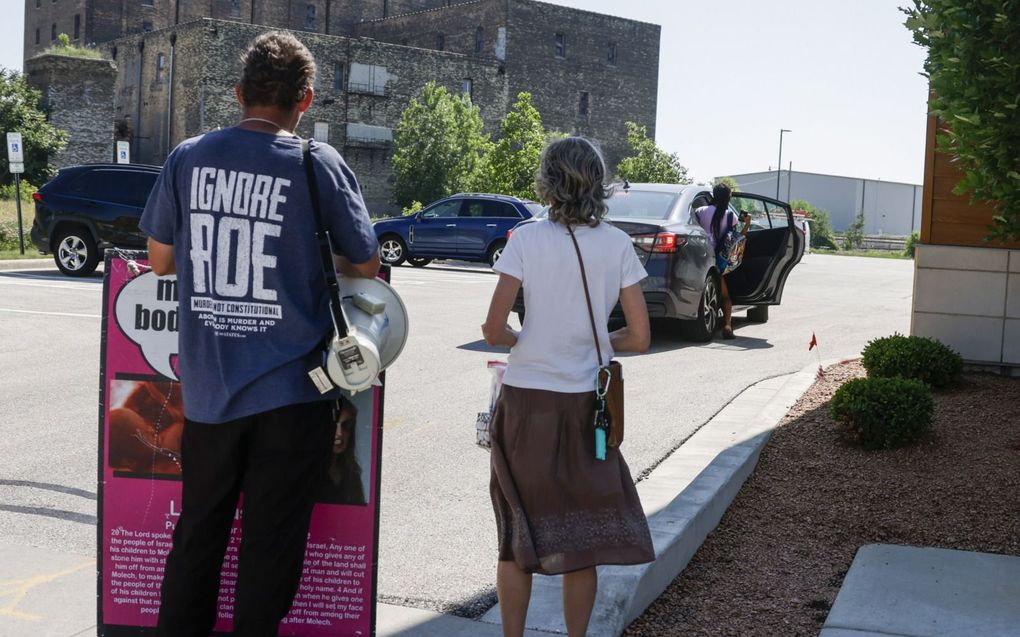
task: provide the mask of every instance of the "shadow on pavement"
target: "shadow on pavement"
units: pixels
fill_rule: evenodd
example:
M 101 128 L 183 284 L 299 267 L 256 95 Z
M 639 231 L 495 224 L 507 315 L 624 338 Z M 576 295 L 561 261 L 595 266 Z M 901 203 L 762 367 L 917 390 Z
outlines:
M 29 487 L 58 492 L 80 497 L 91 500 L 97 500 L 97 494 L 93 492 L 57 484 L 35 482 L 31 481 L 0 479 L 0 486 Z

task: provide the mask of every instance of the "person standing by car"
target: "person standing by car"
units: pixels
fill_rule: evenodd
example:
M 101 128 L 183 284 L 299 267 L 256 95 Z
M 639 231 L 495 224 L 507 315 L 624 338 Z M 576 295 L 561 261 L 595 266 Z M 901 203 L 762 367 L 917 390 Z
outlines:
M 719 244 L 725 234 L 737 226 L 738 221 L 735 213 L 729 208 L 732 192 L 730 188 L 724 184 L 717 184 L 713 187 L 712 198 L 712 204 L 698 208 L 695 212 L 696 218 L 699 224 L 709 236 L 709 242 L 716 257 L 719 274 L 725 271 L 725 259 L 719 256 Z M 723 339 L 734 339 L 735 335 L 732 326 L 732 302 L 729 292 L 726 275 L 720 274 L 719 280 L 724 322 L 722 330 Z M 740 232 L 746 235 L 750 225 L 750 217 L 746 213 L 742 215 L 744 225 Z
M 573 137 L 551 143 L 544 151 L 536 179 L 536 191 L 549 207 L 549 218 L 517 227 L 493 269 L 500 274 L 482 330 L 488 344 L 511 347 L 499 402 L 493 416 L 490 491 L 497 523 L 499 546 L 497 585 L 505 637 L 523 635 L 533 574 L 563 574 L 564 612 L 569 636 L 585 636 L 597 589 L 596 564 L 642 564 L 655 559 L 649 529 L 627 465 L 619 449 L 609 449 L 603 462 L 595 458 L 595 411 L 594 380 L 599 367 L 573 234 L 584 261 L 600 346 L 609 361 L 614 352 L 645 352 L 650 342 L 649 316 L 639 282 L 647 276 L 626 233 L 601 221 L 606 213 L 605 163 L 589 140 Z M 522 284 L 528 315 L 520 334 L 506 324 L 509 313 Z M 608 317 L 619 299 L 628 324 L 610 334 L 606 328 Z
M 298 589 L 314 496 L 329 467 L 336 428 L 335 404 L 340 392 L 321 394 L 307 374 L 321 363 L 321 344 L 332 328 L 300 138 L 293 131 L 312 101 L 316 66 L 309 50 L 291 34 L 272 32 L 257 37 L 242 56 L 243 71 L 235 92 L 243 112 L 239 125 L 183 141 L 167 159 L 139 224 L 149 237 L 149 261 L 156 275 L 178 273 L 179 323 L 179 366 L 185 419 L 182 441 L 182 505 L 163 579 L 157 634 L 163 637 L 208 637 L 216 622 L 220 572 L 241 490 L 244 500 L 232 635 L 257 637 L 276 635 Z M 311 143 L 324 222 L 334 241 L 337 267 L 347 276 L 374 277 L 379 267 L 377 243 L 355 176 L 332 146 Z

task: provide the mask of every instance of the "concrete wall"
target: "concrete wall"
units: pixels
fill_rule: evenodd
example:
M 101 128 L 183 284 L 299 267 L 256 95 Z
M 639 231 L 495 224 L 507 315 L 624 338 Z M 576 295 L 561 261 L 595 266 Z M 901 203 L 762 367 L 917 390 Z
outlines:
M 782 171 L 780 177 L 780 200 L 802 199 L 829 212 L 833 230 L 844 231 L 854 222 L 859 211 L 863 209 L 865 218 L 865 233 L 871 235 L 904 236 L 920 229 L 923 190 L 920 185 L 793 171 L 791 176 L 788 171 Z M 772 197 L 776 196 L 776 171 L 763 172 L 732 175 L 742 191 Z
M 68 132 L 69 138 L 64 150 L 49 158 L 51 163 L 58 168 L 84 163 L 111 162 L 114 158 L 114 92 L 116 72 L 114 64 L 108 60 L 49 55 L 43 55 L 29 59 L 25 65 L 25 73 L 28 84 L 41 91 L 43 104 L 50 112 L 49 122 L 53 125 Z
M 968 363 L 1010 367 L 1013 374 L 1020 375 L 1020 250 L 951 246 L 917 245 L 911 333 L 935 338 L 958 351 Z

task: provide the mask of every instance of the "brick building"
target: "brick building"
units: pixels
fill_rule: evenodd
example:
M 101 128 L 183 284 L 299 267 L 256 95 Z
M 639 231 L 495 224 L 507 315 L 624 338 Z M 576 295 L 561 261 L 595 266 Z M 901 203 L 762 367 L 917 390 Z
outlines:
M 103 49 L 115 63 L 114 122 L 93 122 L 93 129 L 109 130 L 111 150 L 115 138 L 132 142 L 132 161 L 159 164 L 179 141 L 207 130 L 236 123 L 238 110 L 233 95 L 240 53 L 251 39 L 268 27 L 292 29 L 313 52 L 319 65 L 317 97 L 297 132 L 324 138 L 340 150 L 359 177 L 373 213 L 390 210 L 392 132 L 406 103 L 430 80 L 457 92 L 469 92 L 491 133 L 520 91 L 530 91 L 547 128 L 591 137 L 601 144 L 612 167 L 627 151 L 624 121 L 635 121 L 655 131 L 660 26 L 527 0 L 26 0 L 25 60 L 41 53 L 62 32 L 78 44 Z

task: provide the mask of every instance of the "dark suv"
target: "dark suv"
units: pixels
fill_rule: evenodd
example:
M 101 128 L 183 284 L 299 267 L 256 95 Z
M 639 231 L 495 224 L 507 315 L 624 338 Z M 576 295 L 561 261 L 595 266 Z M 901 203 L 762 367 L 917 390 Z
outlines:
M 35 203 L 35 219 L 31 231 L 31 240 L 42 253 L 53 253 L 56 266 L 69 276 L 87 276 L 95 270 L 105 249 L 111 247 L 144 248 L 147 237 L 137 228 L 140 216 L 160 171 L 160 167 L 137 164 L 89 164 L 62 169 L 55 178 L 45 184 L 33 196 Z

